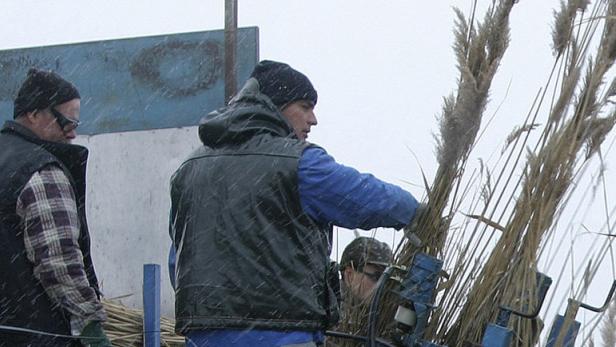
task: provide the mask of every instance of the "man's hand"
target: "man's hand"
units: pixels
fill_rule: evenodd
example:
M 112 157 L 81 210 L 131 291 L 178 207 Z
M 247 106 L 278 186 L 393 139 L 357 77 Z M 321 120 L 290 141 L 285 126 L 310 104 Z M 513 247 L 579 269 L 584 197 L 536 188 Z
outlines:
M 112 345 L 110 341 L 107 337 L 103 329 L 100 321 L 93 321 L 87 324 L 82 331 L 80 336 L 80 340 L 83 346 L 98 347 L 111 347 Z
M 427 212 L 428 207 L 427 203 L 419 203 L 416 209 L 415 214 L 410 224 L 409 223 L 409 228 L 413 228 L 414 227 L 416 229 L 420 218 Z
M 422 246 L 422 241 L 417 235 L 418 223 L 421 218 L 427 211 L 427 207 L 428 207 L 426 203 L 420 203 L 416 209 L 415 214 L 413 218 L 409 224 L 404 228 L 404 233 L 407 238 L 414 246 L 418 248 Z

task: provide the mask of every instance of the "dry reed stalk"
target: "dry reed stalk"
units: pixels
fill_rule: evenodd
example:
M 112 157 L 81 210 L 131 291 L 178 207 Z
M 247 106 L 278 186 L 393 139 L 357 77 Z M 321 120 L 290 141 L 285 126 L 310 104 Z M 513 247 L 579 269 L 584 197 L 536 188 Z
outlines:
M 613 300 L 604 316 L 601 329 L 601 335 L 604 347 L 616 347 L 616 299 Z
M 574 87 L 569 86 L 577 79 L 569 79 L 581 66 L 581 59 L 575 53 L 569 60 L 568 74 L 563 80 L 560 97 L 550 116 L 544 139 L 544 144 L 536 155 L 531 154 L 525 172 L 524 181 L 512 215 L 490 258 L 477 279 L 468 299 L 447 339 L 451 346 L 463 341 L 478 342 L 486 324 L 494 319 L 500 303 L 527 311 L 536 304 L 534 291 L 537 253 L 545 234 L 553 223 L 555 214 L 571 184 L 574 173 L 579 167 L 579 161 L 584 162 L 597 151 L 606 134 L 612 129 L 615 119 L 614 114 L 604 118 L 598 118 L 599 113 L 606 104 L 604 100 L 599 100 L 598 96 L 605 74 L 614 62 L 616 33 L 613 23 L 607 21 L 595 63 L 591 62 L 572 116 L 565 121 L 559 113 L 565 112 L 564 105 L 569 103 Z M 536 336 L 532 330 L 531 321 L 513 321 L 518 338 L 517 345 L 530 346 L 534 344 Z M 606 18 L 615 15 L 616 6 L 613 0 L 607 7 Z M 586 147 L 586 156 L 581 158 L 580 153 Z M 561 7 L 568 12 L 573 5 L 567 6 Z M 574 2 L 585 6 L 587 2 Z M 471 321 L 465 317 L 475 317 Z M 563 51 L 557 51 L 558 57 Z
M 477 196 L 482 196 L 486 206 L 481 214 L 469 214 L 477 223 L 469 238 L 446 239 L 451 216 L 460 206 L 458 192 L 461 176 L 479 126 L 459 127 L 461 134 L 471 134 L 472 140 L 467 147 L 454 141 L 453 151 L 447 151 L 447 141 L 439 142 L 439 170 L 432 186 L 428 191 L 429 209 L 419 222 L 418 232 L 439 236 L 435 238 L 425 237 L 428 247 L 423 251 L 442 256 L 443 249 L 454 259 L 447 262 L 454 265 L 450 280 L 438 286 L 445 290 L 440 294 L 439 307 L 432 314 L 427 339 L 459 347 L 465 341 L 478 342 L 486 324 L 493 320 L 499 303 L 528 310 L 535 305 L 534 300 L 536 259 L 541 246 L 566 198 L 578 169 L 598 151 L 607 133 L 612 129 L 616 117 L 613 113 L 607 117 L 598 117 L 616 91 L 616 82 L 612 83 L 603 97 L 599 99 L 599 89 L 603 84 L 604 75 L 613 63 L 615 47 L 612 23 L 608 20 L 596 59 L 590 62 L 582 87 L 578 89 L 582 67 L 594 29 L 586 29 L 579 46 L 573 38 L 580 35 L 581 25 L 573 25 L 576 14 L 586 9 L 589 2 L 577 0 L 562 4 L 560 13 L 555 14 L 554 51 L 558 61 L 565 61 L 559 95 L 554 101 L 542 136 L 535 150 L 530 151 L 523 178 L 512 186 L 522 191 L 504 228 L 500 224 L 510 201 L 500 204 L 505 189 L 496 200 L 492 215 L 484 215 L 502 176 Z M 515 345 L 528 346 L 536 344 L 541 323 L 513 320 L 511 324 L 519 338 Z M 470 57 L 471 41 L 458 40 L 480 36 L 458 12 L 457 41 L 458 58 Z M 456 105 L 465 94 L 460 90 L 457 97 L 446 98 L 441 126 L 441 134 L 451 134 L 459 119 L 447 123 L 445 116 L 468 108 Z M 380 335 L 386 330 L 396 304 L 396 298 L 390 294 L 384 300 L 390 307 L 381 308 Z M 537 109 L 532 120 L 526 119 L 524 127 L 510 138 L 516 148 L 524 148 L 529 135 L 517 145 L 521 136 L 535 124 L 539 108 L 534 102 L 532 109 Z M 485 232 L 488 227 L 504 231 L 491 254 Z M 406 265 L 417 251 L 408 244 L 403 244 L 396 263 Z M 611 1 L 606 16 L 600 16 L 596 6 L 591 18 L 613 18 L 614 7 Z M 460 88 L 472 69 L 467 69 L 460 63 Z M 492 216 L 499 206 L 504 204 L 502 218 L 492 220 Z M 483 111 L 487 97 L 487 88 L 484 103 L 475 110 Z M 511 184 L 512 171 L 505 183 L 505 187 Z M 517 168 L 522 149 L 513 166 Z M 574 92 L 581 89 L 574 103 Z M 482 233 L 478 231 L 480 224 L 484 226 Z M 538 95 L 539 106 L 544 98 Z M 483 64 L 468 64 L 476 68 Z M 570 22 L 563 25 L 563 18 Z M 573 115 L 567 118 L 571 108 Z M 472 203 L 478 204 L 479 198 Z M 568 40 L 563 47 L 563 40 Z
M 505 141 L 505 144 L 502 151 L 501 152 L 503 155 L 508 147 L 522 136 L 522 134 L 527 133 L 537 128 L 540 124 L 526 124 L 525 126 L 519 127 L 514 128 L 514 129 L 510 134 Z
M 143 346 L 143 311 L 126 307 L 116 302 L 108 300 L 103 300 L 103 304 L 107 313 L 108 319 L 104 325 L 104 329 L 113 346 L 122 347 Z M 161 331 L 161 346 L 174 347 L 185 346 L 184 337 L 175 335 L 174 329 L 175 321 L 161 317 L 160 325 Z
M 506 170 L 502 169 L 492 182 L 492 174 L 488 174 L 489 189 L 480 188 L 482 193 L 480 199 L 471 199 L 470 210 L 474 211 L 483 205 L 481 214 L 477 218 L 469 217 L 457 233 L 452 234 L 450 245 L 447 249 L 445 266 L 450 273 L 450 277 L 446 284 L 445 289 L 437 303 L 438 307 L 432 314 L 432 321 L 437 321 L 439 325 L 431 325 L 430 328 L 436 331 L 431 335 L 442 341 L 449 331 L 459 313 L 461 307 L 465 302 L 470 289 L 482 267 L 484 260 L 488 256 L 492 239 L 497 237 L 504 228 L 491 219 L 496 211 L 496 207 L 490 214 L 486 214 L 488 205 L 495 200 L 497 206 L 504 196 L 504 190 L 500 194 L 496 192 L 496 188 L 500 185 Z M 519 137 L 514 140 L 513 147 L 518 147 L 518 142 L 522 143 L 520 149 L 524 147 L 525 140 L 520 141 Z M 507 163 L 512 159 L 513 150 L 505 161 L 504 168 L 508 167 Z M 535 120 L 529 121 L 532 111 L 528 116 L 524 124 L 533 124 Z M 510 182 L 511 176 L 506 179 L 505 187 Z M 535 108 L 537 100 L 536 98 L 531 109 Z M 503 210 L 508 210 L 506 202 Z M 472 224 L 473 219 L 479 223 Z M 513 161 L 518 163 L 519 158 Z M 487 190 L 488 194 L 482 194 Z
M 489 97 L 490 86 L 509 41 L 509 32 L 508 19 L 515 0 L 501 0 L 489 9 L 483 22 L 475 28 L 473 17 L 468 21 L 459 9 L 454 9 L 456 15 L 454 48 L 460 73 L 457 96 L 451 95 L 445 99 L 440 124 L 440 135 L 437 139 L 437 148 L 439 168 L 431 188 L 426 187 L 428 192 L 428 207 L 425 213 L 419 217 L 416 230 L 410 231 L 416 233 L 425 245 L 423 251 L 435 255 L 441 255 L 446 241 L 446 232 L 449 227 L 449 217 L 442 218 L 447 207 L 452 208 L 457 202 L 450 202 L 450 197 L 462 175 L 465 161 L 474 143 L 481 124 L 481 119 Z M 378 330 L 380 335 L 385 336 L 390 327 L 397 302 L 397 298 L 388 289 L 379 310 L 380 320 Z M 347 310 L 344 315 L 351 323 L 341 324 L 349 331 L 366 331 L 361 325 L 365 320 L 365 310 Z M 403 242 L 397 260 L 398 264 L 408 265 L 417 250 L 412 244 Z M 394 283 L 388 283 L 389 289 L 393 289 Z
M 450 197 L 456 188 L 464 169 L 466 159 L 474 144 L 489 97 L 489 91 L 492 81 L 509 42 L 509 15 L 515 2 L 511 0 L 503 0 L 492 6 L 485 15 L 484 21 L 475 28 L 473 21 L 469 22 L 458 9 L 454 9 L 457 17 L 455 25 L 455 39 L 454 48 L 460 73 L 458 84 L 457 95 L 451 95 L 445 99 L 440 124 L 440 134 L 437 138 L 437 152 L 439 167 L 434 180 L 428 191 L 428 210 L 419 220 L 416 232 L 425 245 L 424 251 L 435 256 L 441 256 L 446 238 L 449 218 L 442 218 L 447 207 L 451 207 Z M 401 251 L 398 259 L 401 264 L 408 264 L 416 250 L 407 244 Z
M 444 336 L 451 324 L 449 320 L 459 314 L 459 308 L 464 302 L 470 286 L 476 279 L 475 277 L 482 267 L 481 261 L 487 253 L 487 245 L 494 236 L 493 232 L 486 235 L 487 228 L 491 226 L 495 230 L 503 229 L 498 224 L 485 217 L 477 218 L 485 225 L 479 229 L 477 224 L 473 230 L 464 230 L 464 234 L 470 234 L 470 240 L 462 245 L 460 250 L 449 251 L 448 256 L 458 258 L 453 262 L 452 278 L 457 278 L 450 295 L 445 294 L 439 305 L 444 307 L 437 312 L 446 317 L 440 324 L 438 336 Z M 487 206 L 490 201 L 496 200 L 495 204 L 500 206 L 499 202 L 502 201 L 504 189 L 500 196 L 491 194 L 484 198 L 486 205 L 482 213 L 486 212 Z M 525 139 L 519 141 L 521 133 L 517 133 L 514 137 L 514 147 L 521 143 L 520 148 L 524 148 Z M 504 169 L 497 177 L 495 181 L 495 187 L 499 185 L 503 177 Z M 531 109 L 535 109 L 537 100 L 540 100 L 539 105 L 543 98 L 539 93 Z M 534 124 L 535 120 L 526 119 L 525 124 Z M 511 158 L 511 154 L 506 158 L 505 166 L 506 168 Z M 509 185 L 511 178 L 511 174 L 505 181 L 505 186 Z M 487 216 L 491 218 L 497 210 L 495 205 L 493 212 Z M 502 209 L 503 211 L 507 210 L 508 201 Z M 517 159 L 513 160 L 515 164 L 519 161 L 519 154 Z M 530 117 L 533 112 L 528 114 Z
M 591 0 L 577 0 L 565 2 L 561 0 L 560 5 L 560 10 L 554 12 L 554 24 L 552 32 L 552 37 L 553 45 L 552 45 L 555 55 L 559 56 L 565 52 L 566 48 L 570 45 L 574 19 L 578 11 L 585 11 Z
M 349 290 L 344 289 L 342 292 L 342 303 L 340 324 L 334 330 L 346 332 L 353 335 L 366 336 L 367 334 L 367 321 L 368 317 L 369 301 L 356 298 L 352 295 Z M 338 347 L 360 347 L 364 345 L 363 343 L 352 341 L 348 339 L 336 338 L 327 338 L 327 346 Z
M 509 42 L 509 15 L 516 0 L 501 0 L 494 3 L 485 16 L 484 21 L 475 28 L 473 15 L 469 21 L 458 9 L 454 9 L 456 15 L 454 48 L 460 74 L 457 95 L 451 95 L 445 99 L 440 124 L 440 135 L 437 139 L 437 151 L 439 168 L 431 187 L 427 187 L 428 207 L 424 214 L 419 217 L 416 230 L 410 230 L 417 234 L 425 246 L 422 250 L 430 254 L 442 256 L 450 220 L 449 216 L 459 203 L 455 198 L 459 193 L 459 181 L 463 173 L 466 159 L 474 144 L 481 124 L 481 120 L 489 97 L 489 91 L 492 81 Z M 396 285 L 390 282 L 379 310 L 380 322 L 377 330 L 380 336 L 387 336 L 391 327 L 392 318 L 399 300 L 390 291 Z M 365 331 L 365 323 L 366 309 L 361 310 L 345 310 L 344 317 L 348 320 L 340 325 L 348 331 Z M 404 265 L 408 265 L 417 250 L 412 244 L 402 241 L 396 263 Z M 444 213 L 448 207 L 450 212 Z M 450 199 L 453 192 L 454 198 Z

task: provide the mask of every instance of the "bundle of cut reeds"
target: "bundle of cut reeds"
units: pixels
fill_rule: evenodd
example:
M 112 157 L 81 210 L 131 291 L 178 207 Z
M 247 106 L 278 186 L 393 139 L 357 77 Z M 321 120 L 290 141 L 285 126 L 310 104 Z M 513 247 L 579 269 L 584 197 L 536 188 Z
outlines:
M 488 11 L 483 22 L 476 27 L 474 23 L 474 13 L 468 21 L 461 11 L 456 8 L 455 40 L 454 47 L 460 74 L 457 93 L 446 98 L 440 121 L 440 135 L 436 137 L 438 144 L 437 149 L 439 168 L 431 186 L 426 185 L 428 200 L 427 208 L 415 224 L 416 229 L 406 231 L 414 233 L 423 241 L 423 246 L 419 249 L 412 244 L 404 241 L 399 245 L 396 263 L 407 266 L 418 251 L 442 257 L 451 215 L 456 209 L 457 202 L 461 197 L 458 191 L 466 160 L 473 146 L 481 124 L 481 120 L 488 100 L 491 83 L 509 43 L 509 15 L 516 1 L 510 0 L 502 0 L 495 3 Z M 366 332 L 361 326 L 365 324 L 367 306 L 363 305 L 359 309 L 346 307 L 345 320 L 341 326 L 349 332 Z M 382 318 L 378 328 L 380 335 L 386 335 L 397 303 L 395 295 L 386 294 L 380 313 Z M 389 283 L 388 294 L 396 284 Z
M 509 15 L 516 1 L 512 0 L 502 0 L 494 3 L 487 12 L 482 23 L 475 25 L 474 12 L 468 20 L 459 9 L 454 9 L 456 16 L 454 49 L 460 73 L 457 92 L 446 98 L 440 120 L 440 135 L 436 137 L 439 168 L 431 186 L 425 183 L 428 197 L 427 208 L 414 224 L 415 228 L 406 232 L 415 233 L 424 244 L 418 249 L 413 243 L 403 240 L 397 250 L 396 264 L 407 265 L 419 250 L 442 258 L 452 214 L 456 211 L 458 202 L 463 197 L 458 190 L 468 156 L 473 147 L 480 128 L 483 114 L 489 98 L 489 92 L 492 81 L 509 43 Z M 368 302 L 344 307 L 343 320 L 338 329 L 351 333 L 365 335 L 367 318 Z M 396 295 L 391 293 L 395 290 L 396 283 L 389 282 L 379 313 L 378 335 L 389 336 L 393 315 L 398 303 Z M 350 342 L 341 342 L 341 344 L 354 345 Z
M 400 242 L 396 264 L 408 265 L 419 250 L 443 258 L 450 276 L 447 282 L 441 284 L 436 299 L 437 307 L 432 313 L 428 329 L 423 337 L 428 340 L 453 346 L 460 346 L 467 342 L 479 343 L 487 324 L 494 321 L 500 304 L 528 312 L 537 305 L 536 290 L 537 265 L 547 238 L 553 237 L 558 219 L 590 160 L 601 153 L 601 146 L 616 122 L 616 111 L 612 98 L 616 96 L 616 80 L 609 80 L 608 74 L 616 58 L 616 0 L 598 0 L 590 10 L 590 0 L 561 1 L 561 8 L 555 12 L 553 39 L 555 62 L 546 84 L 532 103 L 528 116 L 507 140 L 495 176 L 486 168 L 486 186 L 474 188 L 476 181 L 468 180 L 468 186 L 463 186 L 466 163 L 476 141 L 492 78 L 506 49 L 509 36 L 508 18 L 515 1 L 494 1 L 483 22 L 474 27 L 474 12 L 468 20 L 457 10 L 455 47 L 460 75 L 457 93 L 445 100 L 438 146 L 439 168 L 431 187 L 427 186 L 428 212 L 420 216 L 414 232 L 425 242 L 421 249 L 406 241 Z M 516 337 L 515 346 L 535 346 L 538 342 L 541 329 L 552 322 L 511 319 L 510 324 Z M 394 293 L 397 283 L 391 281 L 380 308 L 378 336 L 387 336 L 398 301 Z M 366 307 L 345 313 L 346 320 L 342 325 L 348 332 L 365 334 Z M 609 246 L 593 256 L 588 255 L 589 269 L 584 272 L 584 289 L 574 294 L 578 298 L 584 294 Z M 547 103 L 548 87 L 553 93 L 541 134 L 533 146 L 529 134 L 539 127 L 539 116 Z M 466 194 L 474 190 L 478 192 L 465 203 L 466 214 L 459 211 Z M 463 218 L 462 226 L 456 230 L 450 226 L 453 217 Z M 599 36 L 595 34 L 602 25 L 604 29 Z M 595 328 L 588 327 L 587 335 Z
M 536 290 L 536 277 L 538 257 L 544 240 L 553 230 L 552 226 L 570 191 L 575 188 L 576 175 L 591 157 L 598 152 L 602 143 L 615 124 L 615 110 L 610 110 L 612 91 L 608 91 L 601 96 L 601 88 L 605 83 L 606 73 L 613 64 L 616 57 L 616 27 L 610 21 L 616 14 L 616 2 L 598 2 L 592 10 L 594 21 L 607 18 L 596 54 L 590 55 L 588 47 L 590 41 L 586 39 L 579 43 L 571 32 L 556 32 L 572 29 L 576 14 L 586 10 L 587 1 L 572 1 L 562 6 L 556 17 L 558 22 L 568 24 L 555 29 L 554 46 L 558 58 L 565 51 L 569 58 L 564 62 L 563 76 L 559 94 L 552 107 L 544 131 L 535 151 L 529 153 L 521 183 L 517 187 L 519 194 L 501 236 L 480 273 L 474 281 L 463 308 L 458 314 L 458 318 L 447 334 L 447 342 L 465 341 L 478 342 L 486 325 L 495 319 L 500 304 L 528 311 L 537 305 Z M 513 320 L 512 325 L 518 339 L 517 344 L 523 346 L 533 346 L 538 338 L 537 323 L 530 320 Z M 580 72 L 585 63 L 587 72 L 583 80 L 579 80 Z M 586 33 L 592 37 L 595 29 L 591 26 Z M 574 99 L 574 91 L 578 88 L 578 95 Z M 472 320 L 465 319 L 472 315 Z
M 113 346 L 124 347 L 143 346 L 143 311 L 137 309 L 129 308 L 117 302 L 109 300 L 103 300 L 103 304 L 107 314 L 108 318 L 104 325 L 104 329 Z M 184 337 L 175 335 L 173 320 L 161 317 L 160 326 L 161 346 L 178 347 L 185 346 Z

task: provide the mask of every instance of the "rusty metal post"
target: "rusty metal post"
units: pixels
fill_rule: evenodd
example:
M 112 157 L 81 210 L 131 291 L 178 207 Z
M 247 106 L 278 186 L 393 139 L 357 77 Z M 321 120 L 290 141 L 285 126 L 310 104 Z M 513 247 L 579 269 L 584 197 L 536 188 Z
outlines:
M 225 0 L 225 26 L 224 30 L 225 52 L 225 103 L 229 101 L 237 91 L 237 83 L 236 79 L 237 63 L 237 0 Z

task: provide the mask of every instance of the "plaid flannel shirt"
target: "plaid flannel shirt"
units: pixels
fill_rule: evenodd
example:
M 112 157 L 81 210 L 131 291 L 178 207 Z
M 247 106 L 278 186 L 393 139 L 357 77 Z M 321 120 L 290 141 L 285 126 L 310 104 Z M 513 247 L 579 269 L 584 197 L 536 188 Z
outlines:
M 34 173 L 20 194 L 16 207 L 16 212 L 22 219 L 24 230 L 24 240 L 27 256 L 34 266 L 34 276 L 39 280 L 46 292 L 53 300 L 70 314 L 71 333 L 77 336 L 90 321 L 106 321 L 105 311 L 94 290 L 88 283 L 84 266 L 82 252 L 77 241 L 80 233 L 80 223 L 73 189 L 65 173 L 56 165 L 49 165 L 38 172 Z

